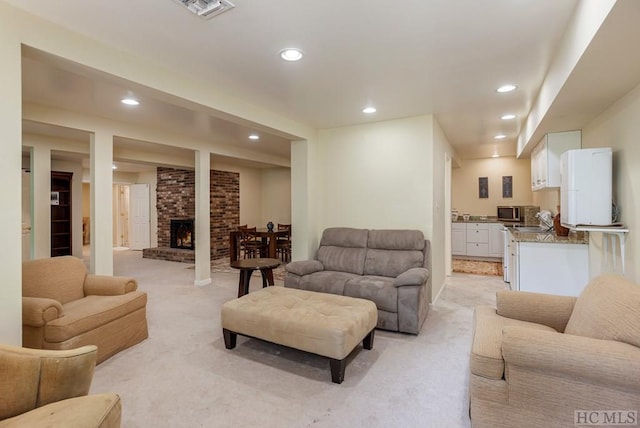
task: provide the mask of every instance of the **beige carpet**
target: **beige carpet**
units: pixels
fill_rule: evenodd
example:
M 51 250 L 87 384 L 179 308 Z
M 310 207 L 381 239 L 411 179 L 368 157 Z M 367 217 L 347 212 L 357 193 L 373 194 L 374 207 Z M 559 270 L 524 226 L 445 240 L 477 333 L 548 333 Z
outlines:
M 358 348 L 347 364 L 344 383 L 338 385 L 331 382 L 328 362 L 325 358 L 240 336 L 235 350 L 226 350 L 222 339 L 219 310 L 222 303 L 236 297 L 238 278 L 237 272 L 216 272 L 212 274 L 213 284 L 202 288 L 193 286 L 194 271 L 184 264 L 142 258 L 140 251 L 114 251 L 115 274 L 136 276 L 142 289 L 149 293 L 148 313 L 150 338 L 132 348 L 120 353 L 96 367 L 92 392 L 115 391 L 123 398 L 123 427 L 448 427 L 469 427 L 467 389 L 473 306 L 495 302 L 495 290 L 505 287 L 500 278 L 458 274 L 454 276 L 431 311 L 419 337 L 377 330 L 373 350 Z M 259 276 L 254 276 L 251 289 L 258 289 L 261 285 Z

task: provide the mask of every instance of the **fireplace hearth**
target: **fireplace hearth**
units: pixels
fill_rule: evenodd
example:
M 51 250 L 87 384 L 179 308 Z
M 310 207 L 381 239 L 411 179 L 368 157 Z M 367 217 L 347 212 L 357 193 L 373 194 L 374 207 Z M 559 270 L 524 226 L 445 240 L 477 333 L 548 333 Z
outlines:
M 194 219 L 170 219 L 170 247 L 173 248 L 195 250 L 194 224 Z

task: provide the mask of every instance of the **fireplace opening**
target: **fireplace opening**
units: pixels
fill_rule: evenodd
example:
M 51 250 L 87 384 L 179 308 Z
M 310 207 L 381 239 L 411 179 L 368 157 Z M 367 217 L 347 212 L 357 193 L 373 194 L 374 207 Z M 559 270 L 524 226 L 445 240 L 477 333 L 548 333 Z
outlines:
M 195 250 L 194 224 L 194 219 L 172 219 L 170 222 L 170 247 L 173 248 L 186 249 Z

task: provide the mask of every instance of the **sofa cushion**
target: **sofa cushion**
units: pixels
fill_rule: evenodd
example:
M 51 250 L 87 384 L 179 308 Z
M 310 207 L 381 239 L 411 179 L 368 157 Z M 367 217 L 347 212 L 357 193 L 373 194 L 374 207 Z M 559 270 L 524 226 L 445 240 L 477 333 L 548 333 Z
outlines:
M 397 313 L 398 309 L 398 291 L 394 284 L 393 278 L 378 276 L 358 276 L 348 281 L 344 286 L 343 294 L 346 296 L 362 298 L 373 301 L 377 308 L 390 312 Z
M 342 247 L 363 248 L 367 248 L 367 243 L 369 231 L 366 229 L 361 229 L 337 227 L 335 228 L 328 228 L 324 230 L 319 247 L 320 246 L 337 246 Z
M 84 283 L 87 273 L 86 268 L 81 259 L 71 256 L 58 257 L 26 261 L 22 263 L 22 290 L 23 296 L 30 297 L 41 297 L 53 299 L 63 304 L 84 297 Z
M 322 271 L 303 276 L 298 283 L 298 288 L 305 290 L 329 293 L 334 294 L 343 295 L 344 287 L 347 282 L 348 281 L 359 276 L 352 273 L 332 271 Z
M 364 264 L 367 242 L 368 230 L 364 229 L 342 228 L 328 228 L 323 233 L 319 248 L 316 254 L 316 259 L 321 262 L 325 270 L 334 271 L 347 272 L 362 275 L 364 270 Z
M 486 378 L 499 380 L 503 378 L 504 374 L 504 362 L 502 354 L 502 340 L 503 328 L 509 326 L 515 326 L 538 330 L 542 330 L 556 332 L 553 328 L 539 324 L 507 318 L 497 315 L 496 309 L 488 306 L 479 306 L 475 308 L 474 317 L 474 333 L 470 361 L 470 370 L 472 374 Z
M 565 333 L 575 335 L 607 340 L 614 340 L 640 347 L 640 287 L 621 276 L 615 275 L 603 275 L 592 280 L 583 291 L 576 301 L 573 311 L 565 329 Z
M 372 275 L 392 277 L 396 277 L 411 268 L 420 267 L 424 267 L 424 254 L 423 250 L 425 245 L 424 235 L 419 230 L 370 230 L 367 245 L 367 251 L 363 275 Z
M 412 250 L 392 250 L 368 249 L 366 255 L 364 266 L 364 275 L 371 275 L 384 276 L 394 278 L 412 268 L 423 267 L 424 259 L 424 255 L 422 251 Z
M 49 322 L 45 327 L 44 337 L 47 342 L 53 343 L 62 342 L 127 315 L 141 308 L 146 308 L 147 293 L 135 291 L 123 295 L 107 296 L 88 296 L 63 305 L 64 311 L 64 316 Z
M 371 230 L 369 233 L 367 245 L 368 248 L 392 250 L 411 250 L 422 251 L 425 245 L 425 241 L 423 233 L 417 230 Z

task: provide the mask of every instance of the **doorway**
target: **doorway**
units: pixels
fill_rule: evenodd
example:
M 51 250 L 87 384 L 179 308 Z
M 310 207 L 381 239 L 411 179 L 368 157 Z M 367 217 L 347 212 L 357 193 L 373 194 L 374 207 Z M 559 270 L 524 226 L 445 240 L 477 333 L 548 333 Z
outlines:
M 113 246 L 117 249 L 128 249 L 130 232 L 129 228 L 130 186 L 123 184 L 116 184 L 113 186 L 114 200 L 113 199 L 114 214 L 113 218 L 114 224 L 113 226 L 114 234 Z

